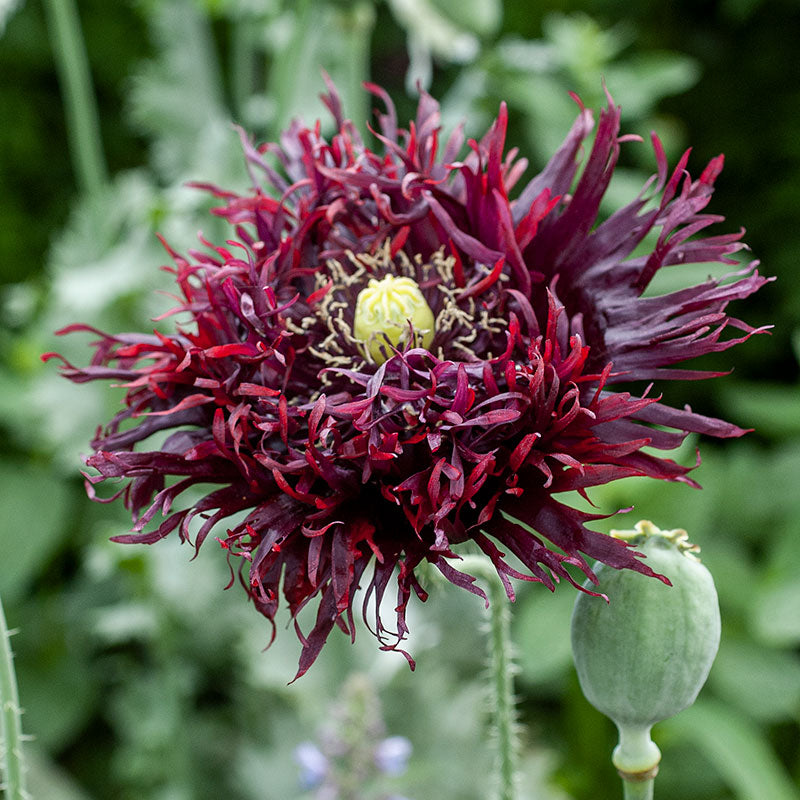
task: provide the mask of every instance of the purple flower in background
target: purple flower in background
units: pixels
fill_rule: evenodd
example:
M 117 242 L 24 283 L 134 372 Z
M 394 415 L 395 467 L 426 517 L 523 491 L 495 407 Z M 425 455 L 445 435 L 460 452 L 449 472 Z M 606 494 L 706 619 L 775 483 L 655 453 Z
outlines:
M 467 144 L 459 128 L 441 145 L 438 103 L 422 92 L 415 121 L 402 131 L 386 92 L 369 86 L 386 108 L 378 117 L 379 152 L 370 151 L 343 113 L 333 87 L 324 98 L 337 127 L 331 140 L 296 121 L 277 143 L 255 147 L 242 136 L 254 187 L 246 196 L 205 185 L 222 203 L 214 212 L 231 223 L 230 240 L 182 255 L 170 248 L 179 295 L 175 332 L 108 334 L 77 324 L 61 332 L 86 330 L 98 336 L 90 366 L 63 365 L 63 374 L 72 381 L 112 380 L 128 387 L 125 406 L 93 439 L 86 486 L 93 499 L 98 482 L 123 480 L 118 493 L 134 516 L 133 532 L 116 541 L 152 543 L 174 532 L 199 547 L 214 529 L 258 610 L 273 621 L 283 596 L 293 617 L 313 599 L 317 618 L 308 632 L 296 629 L 302 643 L 298 677 L 312 665 L 334 625 L 354 637 L 354 599 L 360 586 L 363 615 L 384 649 L 398 649 L 407 634 L 406 611 L 411 596 L 427 597 L 414 572 L 426 560 L 454 583 L 482 596 L 472 577 L 456 569 L 458 544 L 470 540 L 492 560 L 513 599 L 512 577 L 552 587 L 574 567 L 595 580 L 586 557 L 654 576 L 629 545 L 585 527 L 598 516 L 576 510 L 554 496 L 635 475 L 693 484 L 688 468 L 653 452 L 674 450 L 690 432 L 732 438 L 745 432 L 732 424 L 660 402 L 661 382 L 719 376 L 682 366 L 682 362 L 731 347 L 760 331 L 725 313 L 728 302 L 748 297 L 766 282 L 752 264 L 729 277 L 662 295 L 644 295 L 659 268 L 693 262 L 736 263 L 742 232 L 704 235 L 721 217 L 704 213 L 724 159 L 715 157 L 695 180 L 687 173 L 688 152 L 671 171 L 658 138 L 653 135 L 656 173 L 638 196 L 603 222 L 597 214 L 623 144 L 636 137 L 620 135 L 620 112 L 610 99 L 597 118 L 581 105 L 565 141 L 542 171 L 513 193 L 527 166 L 514 149 L 505 151 L 506 107 L 480 141 Z M 378 609 L 390 584 L 396 592 L 393 632 Z M 200 489 L 206 494 L 181 508 L 180 496 Z M 506 553 L 514 554 L 525 571 L 509 566 Z M 641 395 L 623 387 L 651 383 Z
M 365 675 L 353 673 L 340 688 L 336 701 L 327 711 L 324 724 L 319 731 L 320 746 L 308 741 L 301 743 L 294 751 L 295 760 L 300 767 L 300 783 L 303 790 L 315 789 L 318 800 L 362 796 L 360 790 L 369 787 L 376 789 L 387 783 L 381 777 L 394 778 L 406 772 L 413 748 L 410 741 L 402 736 L 384 736 L 385 730 L 379 697 L 374 683 Z M 386 800 L 392 800 L 384 794 L 379 795 Z
M 300 785 L 305 790 L 315 788 L 323 782 L 329 770 L 328 760 L 315 744 L 308 742 L 303 742 L 295 748 L 294 755 L 295 760 L 300 768 Z
M 388 775 L 402 775 L 407 769 L 409 760 L 413 749 L 410 741 L 402 736 L 391 736 L 379 742 L 375 749 L 374 760 L 377 767 L 380 771 Z

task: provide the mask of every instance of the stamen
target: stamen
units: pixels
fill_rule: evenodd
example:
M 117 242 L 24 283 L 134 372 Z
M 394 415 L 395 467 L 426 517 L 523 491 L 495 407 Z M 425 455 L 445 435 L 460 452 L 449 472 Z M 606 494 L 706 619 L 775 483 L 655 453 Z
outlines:
M 393 347 L 421 346 L 432 351 L 441 361 L 451 357 L 468 361 L 479 360 L 476 348 L 485 356 L 489 339 L 501 347 L 508 321 L 492 313 L 493 309 L 473 296 L 463 297 L 464 289 L 456 287 L 454 278 L 455 258 L 445 255 L 443 247 L 425 259 L 419 254 L 410 255 L 401 250 L 393 254 L 388 240 L 374 253 L 346 251 L 346 261 L 327 260 L 326 269 L 315 276 L 314 298 L 308 315 L 300 319 L 286 318 L 287 329 L 304 340 L 303 346 L 329 369 L 347 368 L 356 372 L 367 371 L 391 357 Z M 326 387 L 330 383 L 329 372 L 318 376 Z M 490 274 L 487 266 L 476 265 L 478 273 Z

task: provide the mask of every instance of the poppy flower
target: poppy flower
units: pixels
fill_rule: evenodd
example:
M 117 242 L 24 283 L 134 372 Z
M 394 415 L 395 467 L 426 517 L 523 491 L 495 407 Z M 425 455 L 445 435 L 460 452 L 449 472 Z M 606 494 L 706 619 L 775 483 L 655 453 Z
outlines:
M 473 577 L 458 569 L 460 544 L 470 541 L 492 561 L 513 600 L 512 579 L 537 581 L 552 589 L 560 579 L 579 585 L 569 567 L 596 581 L 587 558 L 656 576 L 628 544 L 586 527 L 597 516 L 576 509 L 555 497 L 633 475 L 693 484 L 687 467 L 659 454 L 677 448 L 690 432 L 728 438 L 745 433 L 734 425 L 661 402 L 662 382 L 719 376 L 681 363 L 738 344 L 760 331 L 725 313 L 729 302 L 747 297 L 765 283 L 752 264 L 728 277 L 660 295 L 645 292 L 659 269 L 685 263 L 736 263 L 742 232 L 707 235 L 705 229 L 724 218 L 704 213 L 724 159 L 715 157 L 695 180 L 687 172 L 688 151 L 670 171 L 663 148 L 654 134 L 655 174 L 635 199 L 603 220 L 599 210 L 623 144 L 637 137 L 620 135 L 620 109 L 610 99 L 597 118 L 578 101 L 577 121 L 542 172 L 520 184 L 528 163 L 506 147 L 506 105 L 481 140 L 465 143 L 461 127 L 441 142 L 439 105 L 424 91 L 409 128 L 399 129 L 393 104 L 382 88 L 366 86 L 382 102 L 372 150 L 345 116 L 331 84 L 324 100 L 336 125 L 331 139 L 296 120 L 275 144 L 256 146 L 241 134 L 253 188 L 245 195 L 198 183 L 221 201 L 214 213 L 231 223 L 231 239 L 181 254 L 166 244 L 179 293 L 173 332 L 112 334 L 77 324 L 63 330 L 96 333 L 93 359 L 83 368 L 64 361 L 61 372 L 72 381 L 112 380 L 128 388 L 123 408 L 93 439 L 86 489 L 116 479 L 135 525 L 119 542 L 153 543 L 173 533 L 199 547 L 213 531 L 257 609 L 272 622 L 284 597 L 302 644 L 298 677 L 312 664 L 335 625 L 353 637 L 355 604 L 384 649 L 399 649 L 407 634 L 406 612 L 411 596 L 427 598 L 415 571 L 427 561 L 452 583 L 483 596 Z M 390 627 L 379 610 L 389 586 L 396 595 Z M 314 600 L 316 619 L 302 632 L 297 614 Z

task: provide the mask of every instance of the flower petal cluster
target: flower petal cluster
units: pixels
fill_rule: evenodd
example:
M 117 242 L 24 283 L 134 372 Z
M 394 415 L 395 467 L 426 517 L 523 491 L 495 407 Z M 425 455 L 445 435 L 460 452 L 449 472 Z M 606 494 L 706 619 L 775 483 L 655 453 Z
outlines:
M 724 159 L 715 157 L 695 180 L 687 172 L 688 151 L 671 172 L 658 137 L 652 137 L 657 173 L 632 202 L 601 222 L 598 210 L 627 136 L 620 134 L 620 110 L 610 99 L 597 118 L 579 103 L 575 125 L 543 171 L 514 192 L 528 164 L 506 147 L 506 106 L 480 141 L 465 142 L 460 127 L 441 143 L 439 106 L 423 91 L 414 121 L 403 131 L 385 91 L 369 85 L 386 110 L 378 115 L 377 152 L 366 145 L 343 113 L 332 85 L 324 98 L 337 127 L 331 139 L 296 121 L 276 143 L 257 147 L 241 135 L 253 186 L 246 196 L 205 185 L 222 203 L 215 211 L 233 227 L 231 240 L 182 255 L 168 246 L 179 295 L 176 332 L 109 334 L 76 324 L 64 330 L 96 333 L 92 363 L 84 368 L 64 362 L 62 373 L 72 381 L 112 380 L 128 387 L 124 407 L 93 439 L 86 487 L 121 478 L 119 493 L 134 517 L 133 532 L 116 540 L 150 544 L 174 532 L 199 547 L 214 529 L 257 609 L 272 621 L 284 596 L 302 644 L 298 676 L 313 663 L 334 625 L 353 636 L 356 590 L 368 624 L 385 649 L 398 649 L 407 633 L 406 610 L 412 595 L 426 599 L 415 571 L 427 561 L 453 583 L 480 595 L 472 577 L 457 569 L 459 543 L 470 540 L 490 558 L 513 599 L 512 579 L 577 583 L 568 566 L 595 580 L 587 559 L 655 575 L 628 544 L 585 527 L 596 517 L 561 503 L 555 496 L 633 475 L 690 483 L 689 468 L 657 454 L 678 447 L 690 431 L 725 438 L 745 433 L 737 426 L 663 403 L 651 389 L 638 396 L 620 386 L 719 376 L 678 365 L 683 361 L 731 347 L 760 331 L 726 314 L 726 305 L 754 293 L 765 281 L 751 265 L 729 277 L 658 296 L 645 292 L 658 269 L 686 262 L 734 263 L 742 232 L 708 236 L 704 229 L 723 218 L 704 213 Z M 369 283 L 389 276 L 408 278 L 418 287 L 434 319 L 434 332 L 383 342 L 380 359 L 354 332 L 358 295 Z M 390 585 L 395 594 L 393 631 L 388 629 L 379 608 Z M 309 631 L 301 631 L 296 616 L 313 598 L 318 610 Z M 192 502 L 175 503 L 189 489 Z

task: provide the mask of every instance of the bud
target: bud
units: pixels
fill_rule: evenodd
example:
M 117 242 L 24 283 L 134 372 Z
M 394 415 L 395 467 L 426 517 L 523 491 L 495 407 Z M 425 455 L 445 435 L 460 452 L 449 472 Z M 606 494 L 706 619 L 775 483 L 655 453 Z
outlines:
M 572 617 L 572 648 L 581 688 L 592 705 L 616 722 L 621 738 L 612 761 L 626 780 L 648 780 L 656 774 L 661 753 L 650 739 L 651 725 L 676 714 L 693 703 L 708 675 L 720 640 L 720 617 L 717 595 L 712 576 L 694 554 L 700 549 L 690 544 L 684 530 L 661 531 L 649 521 L 640 521 L 634 531 L 612 531 L 612 535 L 626 540 L 647 558 L 648 566 L 670 579 L 672 586 L 630 570 L 615 570 L 601 564 L 596 568 L 600 588 L 610 602 L 585 594 L 578 594 Z
M 410 278 L 387 275 L 379 281 L 373 277 L 357 297 L 353 329 L 353 337 L 362 342 L 374 361 L 380 364 L 391 356 L 390 346 L 399 347 L 409 342 L 413 329 L 414 343 L 428 349 L 434 337 L 434 316 L 417 283 Z

